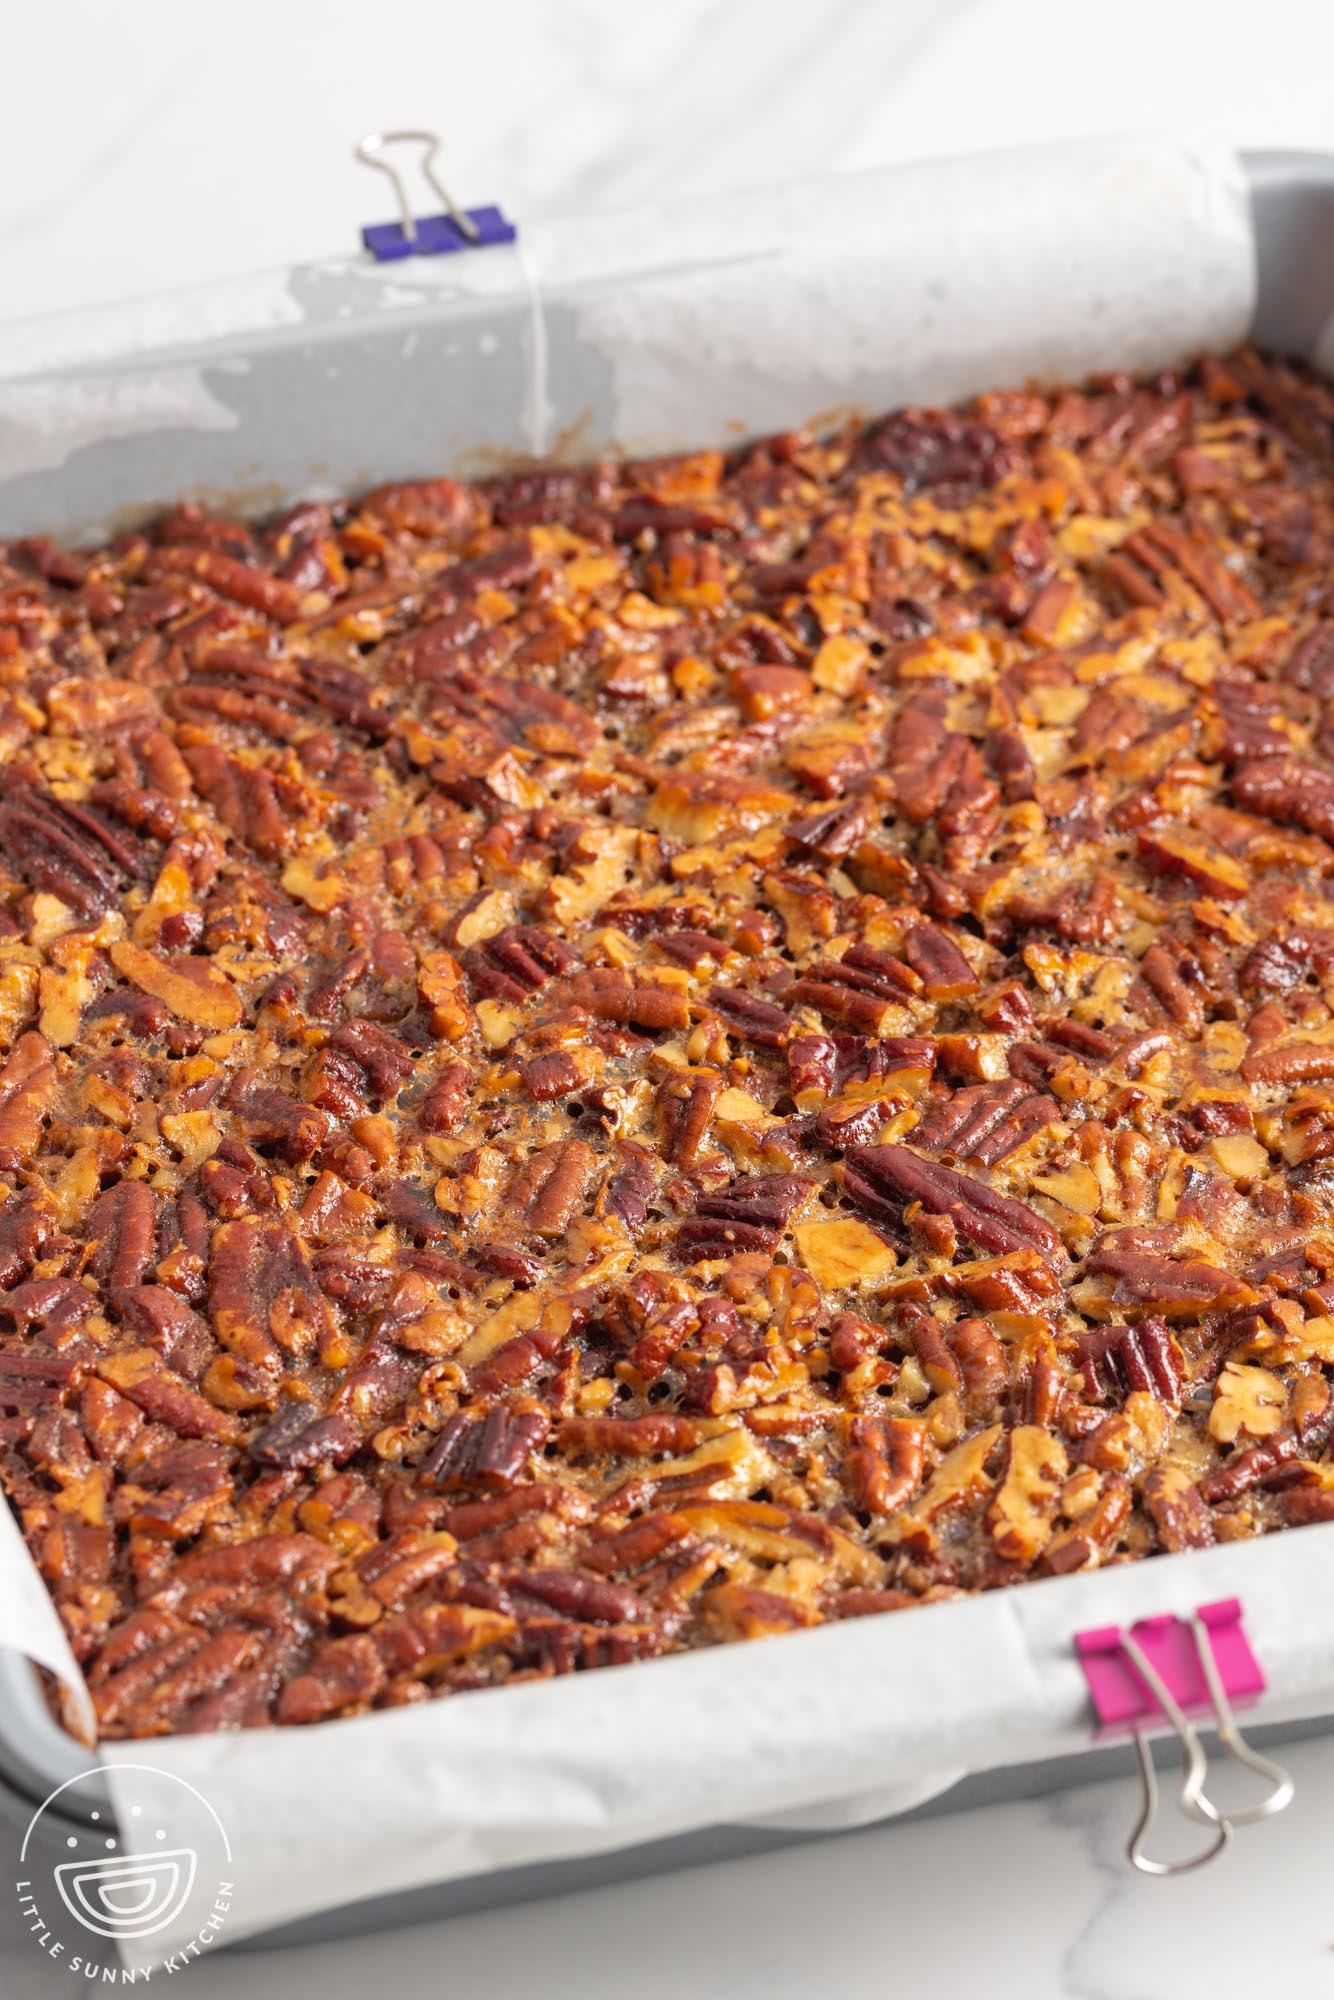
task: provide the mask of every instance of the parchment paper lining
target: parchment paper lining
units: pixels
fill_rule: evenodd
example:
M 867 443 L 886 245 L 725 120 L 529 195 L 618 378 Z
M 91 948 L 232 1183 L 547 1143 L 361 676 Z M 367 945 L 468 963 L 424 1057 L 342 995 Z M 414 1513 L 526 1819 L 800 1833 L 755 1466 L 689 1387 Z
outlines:
M 242 424 L 261 425 L 254 373 L 292 331 L 291 299 L 303 299 L 309 339 L 313 297 L 412 328 L 515 300 L 527 317 L 521 388 L 497 415 L 484 341 L 458 358 L 481 437 L 542 453 L 577 416 L 582 448 L 665 448 L 781 428 L 841 407 L 936 401 L 1026 379 L 1156 367 L 1244 336 L 1254 304 L 1254 243 L 1238 161 L 1213 141 L 1146 136 L 907 169 L 647 213 L 550 224 L 524 232 L 524 250 L 419 266 L 389 282 L 367 266 L 326 266 L 225 293 L 82 317 L 81 327 L 0 333 L 0 493 L 18 466 L 3 443 L 22 417 L 27 461 L 68 473 L 136 423 L 125 371 L 135 375 L 152 433 L 155 383 L 207 377 L 208 416 L 193 444 L 227 433 L 225 355 L 250 382 Z M 236 1858 L 237 1893 L 228 1935 L 241 1937 L 350 1900 L 532 1861 L 601 1851 L 721 1821 L 846 1826 L 919 1802 L 968 1772 L 1059 1755 L 1088 1744 L 1091 1726 L 1070 1640 L 1076 1629 L 1239 1594 L 1280 1713 L 1320 1713 L 1334 1705 L 1334 1649 L 1328 1644 L 1334 1528 L 1018 1587 L 991 1596 L 584 1676 L 487 1692 L 310 1728 L 156 1740 L 150 1761 L 196 1784 L 226 1824 Z M 0 1639 L 57 1673 L 87 1714 L 87 1697 L 52 1605 L 10 1516 L 0 1507 Z M 176 394 L 160 466 L 190 437 L 189 398 Z M 144 1744 L 103 1748 L 114 1798 L 119 1764 L 143 1762 Z M 167 1931 L 140 1947 L 151 1964 L 179 1942 Z M 121 1821 L 129 1847 L 150 1818 Z M 43 352 L 65 372 L 38 377 Z M 362 477 L 399 470 L 385 458 Z

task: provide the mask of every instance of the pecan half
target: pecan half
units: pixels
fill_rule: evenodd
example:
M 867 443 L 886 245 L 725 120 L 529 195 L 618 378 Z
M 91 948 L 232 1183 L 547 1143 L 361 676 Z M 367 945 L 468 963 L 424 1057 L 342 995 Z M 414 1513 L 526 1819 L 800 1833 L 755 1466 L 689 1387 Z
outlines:
M 675 1255 L 692 1259 L 727 1257 L 744 1250 L 772 1250 L 778 1243 L 785 1228 L 814 1192 L 814 1182 L 795 1175 L 745 1176 L 731 1183 L 724 1193 L 703 1197 L 697 1204 L 695 1217 L 681 1224 L 675 1235 Z
M 1064 1246 L 1054 1229 L 1035 1211 L 976 1180 L 921 1158 L 904 1146 L 849 1148 L 843 1183 L 854 1201 L 874 1219 L 880 1215 L 897 1222 L 907 1204 L 916 1204 L 929 1213 L 947 1216 L 965 1239 L 986 1251 L 1006 1252 L 1026 1248 L 1036 1249 L 1058 1265 L 1065 1262 Z
M 958 1091 L 936 1105 L 913 1130 L 914 1145 L 925 1151 L 994 1166 L 1062 1117 L 1059 1105 L 1047 1094 L 1034 1092 L 1016 1078 L 1002 1082 L 980 1085 Z
M 501 1490 L 512 1486 L 551 1432 L 550 1418 L 542 1409 L 512 1410 L 496 1404 L 485 1409 L 472 1407 L 451 1418 L 420 1466 L 422 1479 L 436 1490 L 456 1490 L 473 1486 Z
M 9 784 L 0 798 L 0 853 L 28 886 L 54 895 L 81 916 L 95 916 L 113 907 L 126 886 L 140 875 L 139 854 L 95 812 L 24 785 Z

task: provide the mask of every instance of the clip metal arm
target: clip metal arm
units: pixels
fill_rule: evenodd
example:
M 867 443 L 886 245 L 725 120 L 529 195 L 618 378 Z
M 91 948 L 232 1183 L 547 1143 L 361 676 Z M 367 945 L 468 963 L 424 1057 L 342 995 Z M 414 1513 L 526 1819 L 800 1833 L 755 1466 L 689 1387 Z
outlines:
M 439 178 L 434 165 L 439 145 L 438 136 L 424 129 L 368 133 L 355 147 L 354 156 L 360 161 L 385 173 L 392 182 L 398 203 L 404 240 L 414 245 L 418 238 L 418 228 L 404 182 L 398 171 L 387 158 L 381 157 L 386 147 L 402 143 L 419 144 L 426 148 L 421 167 L 422 173 L 455 226 L 474 247 L 482 242 L 480 233 L 469 215 L 457 206 Z
M 1137 1729 L 1134 1738 L 1142 1785 L 1142 1811 L 1126 1848 L 1129 1863 L 1141 1873 L 1162 1877 L 1178 1876 L 1204 1866 L 1230 1845 L 1233 1825 L 1221 1816 L 1203 1791 L 1207 1762 L 1199 1736 L 1165 1683 L 1130 1632 L 1121 1633 L 1120 1646 L 1173 1727 L 1181 1747 L 1183 1770 L 1178 1802 L 1184 1815 L 1210 1823 L 1216 1828 L 1214 1839 L 1201 1852 L 1180 1862 L 1156 1861 L 1143 1851 L 1158 1814 L 1158 1787 L 1150 1742 L 1145 1732 Z
M 1228 1810 L 1227 1820 L 1234 1828 L 1272 1817 L 1286 1808 L 1294 1796 L 1295 1786 L 1293 1778 L 1282 1766 L 1262 1755 L 1247 1744 L 1237 1723 L 1218 1668 L 1209 1627 L 1198 1612 L 1191 1618 L 1190 1624 L 1214 1711 L 1217 1734 L 1226 1754 L 1243 1767 L 1268 1780 L 1271 1788 L 1266 1796 L 1252 1806 Z
M 1254 1805 L 1224 1812 L 1206 1795 L 1207 1759 L 1198 1734 L 1163 1679 L 1131 1632 L 1121 1632 L 1119 1646 L 1175 1731 L 1182 1752 L 1182 1780 L 1179 1795 L 1180 1810 L 1189 1818 L 1215 1827 L 1214 1839 L 1198 1854 L 1178 1862 L 1157 1861 L 1145 1853 L 1145 1845 L 1158 1813 L 1158 1787 L 1149 1738 L 1139 1729 L 1134 1738 L 1142 1785 L 1142 1812 L 1126 1848 L 1129 1861 L 1142 1874 L 1170 1877 L 1193 1871 L 1213 1859 L 1229 1845 L 1234 1829 L 1276 1815 L 1290 1803 L 1296 1786 L 1287 1770 L 1248 1746 L 1237 1723 L 1216 1661 L 1210 1627 L 1197 1611 L 1188 1622 L 1214 1714 L 1214 1724 L 1226 1755 L 1269 1782 L 1270 1792 Z

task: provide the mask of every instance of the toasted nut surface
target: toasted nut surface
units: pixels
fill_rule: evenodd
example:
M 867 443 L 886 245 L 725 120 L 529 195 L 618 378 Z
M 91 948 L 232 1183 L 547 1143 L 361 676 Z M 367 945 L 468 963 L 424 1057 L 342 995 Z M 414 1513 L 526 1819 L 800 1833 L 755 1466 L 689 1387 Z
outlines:
M 1147 380 L 1015 394 L 670 459 L 411 481 L 253 526 L 184 504 L 102 549 L 71 555 L 36 536 L 0 553 L 0 1475 L 112 1737 L 289 1725 L 818 1624 L 1330 1519 L 1334 1502 L 1334 394 L 1314 375 L 1248 351 Z

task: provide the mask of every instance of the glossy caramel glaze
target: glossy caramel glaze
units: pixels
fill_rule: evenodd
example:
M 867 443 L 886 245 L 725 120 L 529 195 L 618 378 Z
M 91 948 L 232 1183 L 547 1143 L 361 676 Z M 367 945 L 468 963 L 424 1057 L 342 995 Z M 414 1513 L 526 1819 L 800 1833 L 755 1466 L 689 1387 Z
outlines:
M 93 555 L 22 541 L 0 554 L 0 1469 L 112 1736 L 297 1722 L 817 1623 L 1332 1517 L 1334 1156 L 1334 600 L 1334 400 L 1316 379 L 1246 353 L 1144 383 L 986 396 L 959 413 L 905 411 L 861 430 L 639 464 L 401 485 L 251 529 L 184 506 Z

